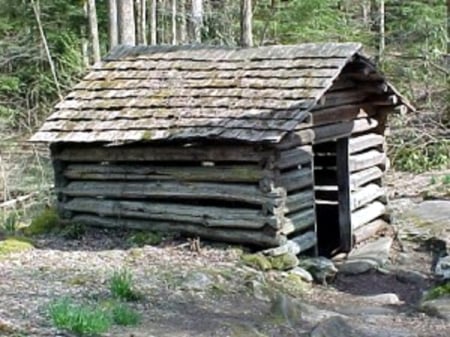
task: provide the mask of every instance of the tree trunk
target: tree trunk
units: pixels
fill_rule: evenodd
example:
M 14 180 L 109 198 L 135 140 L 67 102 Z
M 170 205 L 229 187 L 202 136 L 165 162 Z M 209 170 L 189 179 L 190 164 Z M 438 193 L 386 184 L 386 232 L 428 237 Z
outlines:
M 245 47 L 249 47 L 253 46 L 252 27 L 252 0 L 241 0 L 241 22 L 240 20 L 241 28 L 241 46 Z
M 175 45 L 177 44 L 177 26 L 176 22 L 177 12 L 177 2 L 176 0 L 172 0 L 172 17 L 171 15 L 172 21 L 172 44 Z
M 157 1 L 155 0 L 151 0 L 150 13 L 150 44 L 152 45 L 156 45 L 157 43 Z
M 99 41 L 98 28 L 96 8 L 96 4 L 95 0 L 88 0 L 88 4 L 89 30 L 90 42 L 91 46 L 92 58 L 93 62 L 95 63 L 99 62 L 101 58 L 100 53 L 100 46 Z
M 135 23 L 134 12 L 133 0 L 121 0 L 117 2 L 118 7 L 118 11 L 119 33 L 119 43 L 126 45 L 136 45 Z
M 108 0 L 108 28 L 109 48 L 110 50 L 116 46 L 118 45 L 118 26 L 117 5 L 117 0 Z
M 362 16 L 363 24 L 367 27 L 371 26 L 370 25 L 371 17 L 371 0 L 363 0 L 361 4 Z
M 379 0 L 379 46 L 378 55 L 379 61 L 383 60 L 385 45 L 385 1 L 383 0 Z
M 86 25 L 81 25 L 80 27 L 81 39 L 81 48 L 83 64 L 86 69 L 90 66 L 89 51 L 89 40 L 87 36 L 88 36 L 87 29 Z M 86 21 L 90 20 L 89 19 L 88 10 L 88 6 L 87 2 L 83 2 L 83 16 Z
M 137 43 L 140 44 L 145 45 L 147 44 L 146 33 L 146 0 L 135 0 L 135 4 L 137 31 Z
M 186 5 L 185 0 L 179 0 L 179 23 L 180 21 L 179 28 L 179 40 L 180 44 L 184 44 L 186 41 L 187 37 L 187 33 L 186 14 Z
M 203 1 L 201 0 L 192 0 L 192 4 L 191 17 L 193 42 L 197 43 L 201 43 L 202 28 L 203 22 Z

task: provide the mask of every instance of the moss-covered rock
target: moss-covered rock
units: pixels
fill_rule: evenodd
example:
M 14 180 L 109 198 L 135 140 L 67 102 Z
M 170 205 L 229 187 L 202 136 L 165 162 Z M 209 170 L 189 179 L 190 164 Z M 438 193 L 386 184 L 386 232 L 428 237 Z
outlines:
M 273 267 L 271 263 L 266 256 L 265 256 L 261 254 L 243 254 L 241 257 L 241 261 L 246 265 L 256 269 L 264 271 L 269 270 Z
M 35 235 L 44 234 L 53 231 L 59 227 L 59 217 L 56 210 L 53 208 L 46 208 L 38 215 L 32 220 L 30 225 L 23 229 L 24 234 L 29 235 Z
M 19 237 L 9 237 L 2 241 L 0 241 L 0 256 L 5 255 L 12 253 L 15 253 L 33 249 L 34 247 L 31 241 L 25 238 Z
M 447 281 L 447 282 L 441 285 L 437 286 L 433 288 L 428 291 L 427 292 L 425 296 L 425 300 L 433 300 L 438 298 L 447 296 L 450 297 L 450 281 Z
M 299 261 L 295 254 L 289 253 L 288 253 L 281 255 L 267 258 L 271 265 L 272 269 L 279 270 L 287 270 L 291 269 L 295 267 L 299 264 Z

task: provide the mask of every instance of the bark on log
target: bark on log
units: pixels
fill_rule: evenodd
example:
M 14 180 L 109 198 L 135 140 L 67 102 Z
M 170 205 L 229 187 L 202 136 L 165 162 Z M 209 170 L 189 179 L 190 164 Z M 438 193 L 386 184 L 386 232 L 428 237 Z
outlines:
M 220 182 L 237 182 L 256 183 L 260 181 L 266 174 L 261 167 L 254 165 L 218 166 L 185 166 L 177 167 L 175 166 L 123 165 L 70 164 L 64 171 L 64 175 L 68 178 L 74 180 L 120 180 L 124 181 L 137 180 L 168 180 L 191 181 Z
M 267 157 L 270 151 L 258 151 L 256 147 L 252 146 L 219 146 L 185 147 L 181 146 L 168 146 L 116 147 L 66 147 L 60 153 L 55 155 L 55 159 L 58 159 L 70 162 L 92 162 L 115 161 L 119 162 L 130 161 L 215 161 L 219 162 L 224 161 L 253 162 L 260 162 Z
M 188 199 L 195 199 L 218 200 L 230 202 L 241 202 L 260 205 L 272 203 L 277 205 L 283 197 L 282 193 L 277 190 L 267 193 L 263 193 L 255 186 L 232 184 L 198 183 L 156 182 L 141 182 L 135 183 L 131 182 L 127 183 L 117 182 L 101 182 L 91 181 L 87 182 L 77 181 L 72 181 L 67 187 L 63 189 L 65 195 L 76 197 L 95 197 L 120 198 L 143 199 L 153 198 Z
M 311 163 L 313 158 L 312 151 L 312 146 L 303 146 L 301 147 L 297 147 L 287 150 L 279 152 L 279 157 L 276 163 L 276 167 L 280 169 L 284 169 Z
M 296 213 L 291 214 L 288 216 L 280 231 L 280 233 L 287 235 L 313 227 L 315 223 L 315 212 L 313 207 L 309 208 L 309 209 Z
M 366 240 L 376 235 L 379 231 L 388 226 L 388 225 L 385 221 L 381 219 L 377 219 L 359 228 L 353 233 L 354 239 L 354 241 L 356 244 Z
M 352 227 L 354 231 L 359 228 L 366 224 L 383 215 L 386 213 L 386 207 L 382 202 L 376 201 L 352 213 L 351 218 Z
M 383 153 L 376 150 L 369 150 L 371 151 L 364 152 L 360 154 L 352 155 L 350 157 L 350 172 L 359 171 L 370 167 L 380 165 L 384 166 L 386 163 L 386 155 Z
M 296 190 L 307 187 L 313 185 L 313 176 L 311 168 L 304 168 L 302 169 L 293 170 L 285 173 L 281 174 L 280 178 L 276 181 L 276 185 L 283 187 L 289 192 L 290 191 Z
M 351 154 L 359 152 L 366 149 L 376 147 L 382 145 L 384 141 L 384 137 L 380 135 L 372 133 L 373 134 L 367 134 L 360 136 L 352 138 L 349 141 L 349 153 Z
M 353 211 L 383 196 L 385 192 L 383 188 L 375 184 L 370 184 L 356 191 L 352 192 L 350 200 L 351 210 Z
M 186 223 L 165 222 L 157 221 L 148 221 L 124 219 L 117 219 L 88 215 L 80 215 L 74 216 L 73 221 L 79 223 L 93 226 L 111 228 L 121 228 L 145 230 L 179 233 L 184 235 L 193 236 L 199 236 L 203 238 L 220 241 L 242 244 L 249 244 L 262 247 L 273 247 L 281 245 L 286 242 L 286 237 L 276 233 L 269 233 L 259 230 L 254 230 L 224 229 L 202 227 Z
M 370 168 L 357 172 L 351 174 L 350 177 L 350 186 L 351 190 L 354 190 L 361 186 L 366 184 L 374 180 L 379 179 L 383 176 L 383 171 L 378 167 L 370 167 Z
M 261 211 L 249 209 L 242 209 L 222 207 L 187 205 L 172 203 L 148 202 L 112 200 L 102 200 L 90 198 L 75 198 L 63 205 L 66 210 L 82 213 L 86 213 L 117 218 L 134 218 L 191 223 L 207 227 L 219 227 L 236 228 L 255 229 L 267 226 L 277 229 L 281 227 L 281 222 L 279 218 L 275 216 L 264 216 Z
M 263 251 L 264 254 L 270 256 L 278 256 L 290 253 L 291 254 L 297 255 L 309 249 L 314 247 L 317 243 L 317 237 L 315 232 L 310 231 L 301 235 L 294 237 L 290 239 L 282 246 L 273 248 Z

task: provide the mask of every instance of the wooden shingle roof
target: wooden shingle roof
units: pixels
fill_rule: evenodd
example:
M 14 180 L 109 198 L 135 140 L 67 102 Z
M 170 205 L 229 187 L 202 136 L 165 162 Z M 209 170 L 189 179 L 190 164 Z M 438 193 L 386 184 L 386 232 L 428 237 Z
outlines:
M 62 102 L 56 105 L 55 111 L 31 140 L 49 142 L 103 142 L 107 143 L 140 141 L 205 139 L 236 140 L 251 142 L 278 142 L 286 133 L 295 129 L 296 125 L 304 120 L 309 111 L 331 86 L 342 70 L 360 51 L 362 45 L 354 43 L 327 43 L 289 46 L 272 46 L 244 49 L 180 46 L 160 46 L 118 47 L 100 63 L 95 66 Z

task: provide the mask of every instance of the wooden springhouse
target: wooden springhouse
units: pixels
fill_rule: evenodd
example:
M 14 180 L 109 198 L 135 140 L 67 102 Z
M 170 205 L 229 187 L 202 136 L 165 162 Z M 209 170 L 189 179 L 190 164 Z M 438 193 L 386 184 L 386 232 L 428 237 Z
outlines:
M 327 43 L 235 49 L 197 46 L 119 47 L 91 70 L 56 107 L 32 141 L 49 142 L 55 171 L 55 183 L 59 210 L 63 218 L 96 226 L 134 228 L 174 232 L 221 241 L 271 247 L 295 242 L 301 251 L 317 247 L 322 254 L 350 250 L 355 243 L 366 239 L 386 224 L 386 199 L 382 184 L 383 173 L 387 165 L 384 136 L 387 114 L 397 108 L 411 107 L 360 52 L 361 45 L 353 43 Z

